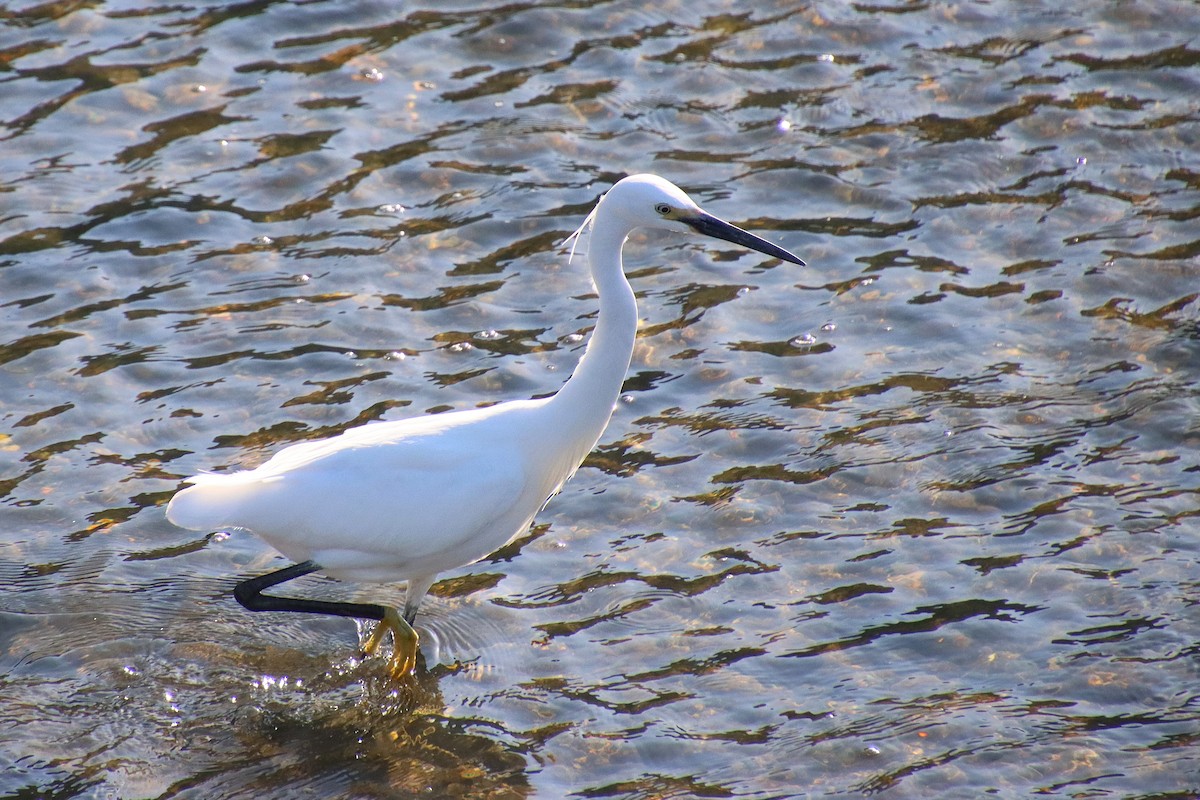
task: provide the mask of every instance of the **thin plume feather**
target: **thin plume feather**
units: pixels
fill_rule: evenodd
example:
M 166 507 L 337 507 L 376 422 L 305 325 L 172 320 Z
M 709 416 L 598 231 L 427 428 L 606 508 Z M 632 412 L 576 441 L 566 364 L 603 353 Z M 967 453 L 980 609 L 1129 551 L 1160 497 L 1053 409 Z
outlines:
M 574 258 L 577 245 L 582 241 L 582 237 L 585 232 L 589 234 L 599 207 L 599 202 L 587 216 L 581 224 L 564 242 L 564 246 L 570 242 L 570 250 L 568 260 L 568 266 Z

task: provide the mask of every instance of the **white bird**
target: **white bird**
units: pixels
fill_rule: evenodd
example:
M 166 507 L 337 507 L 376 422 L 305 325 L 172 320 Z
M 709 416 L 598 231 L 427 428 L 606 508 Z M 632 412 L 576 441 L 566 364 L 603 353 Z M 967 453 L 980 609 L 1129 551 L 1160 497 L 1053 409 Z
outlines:
M 422 599 L 440 573 L 484 557 L 526 530 L 539 510 L 569 479 L 598 441 L 611 416 L 631 359 L 638 319 L 635 296 L 623 272 L 621 248 L 630 233 L 639 228 L 688 230 L 729 241 L 799 265 L 805 263 L 790 252 L 702 211 L 682 190 L 661 177 L 642 173 L 619 181 L 603 196 L 573 238 L 592 225 L 587 260 L 600 303 L 598 320 L 584 355 L 569 380 L 552 397 L 511 401 L 483 408 L 363 425 L 328 439 L 291 445 L 254 470 L 192 476 L 168 504 L 166 516 L 174 525 L 197 530 L 247 528 L 297 564 L 238 584 L 233 594 L 247 610 L 308 612 L 378 620 L 363 650 L 372 653 L 389 630 L 394 638 L 391 672 L 398 677 L 414 671 L 419 643 L 412 624 Z M 315 571 L 348 582 L 408 582 L 403 617 L 392 607 L 265 595 L 262 590 Z

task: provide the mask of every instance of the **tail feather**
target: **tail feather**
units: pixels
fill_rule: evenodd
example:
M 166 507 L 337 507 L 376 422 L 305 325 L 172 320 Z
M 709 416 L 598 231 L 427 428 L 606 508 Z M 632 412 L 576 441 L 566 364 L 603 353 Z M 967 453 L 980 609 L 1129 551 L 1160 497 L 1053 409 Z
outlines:
M 189 530 L 214 530 L 224 527 L 234 527 L 245 525 L 243 518 L 245 503 L 253 493 L 257 482 L 236 479 L 243 473 L 228 474 L 202 474 L 189 479 L 190 486 L 175 494 L 167 505 L 166 518 L 173 524 Z

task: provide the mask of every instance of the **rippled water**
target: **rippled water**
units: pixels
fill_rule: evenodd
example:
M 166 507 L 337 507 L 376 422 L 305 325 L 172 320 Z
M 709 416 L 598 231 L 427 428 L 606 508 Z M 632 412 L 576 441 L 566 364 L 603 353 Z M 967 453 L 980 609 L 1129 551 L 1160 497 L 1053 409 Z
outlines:
M 1200 793 L 1200 495 L 1200 269 L 1200 55 L 1194 3 L 713 3 L 173 3 L 53 3 L 0 6 L 0 622 L 0 795 L 13 798 L 792 797 L 1193 797 Z M 429 670 L 405 685 L 388 680 L 383 659 L 355 660 L 359 632 L 349 620 L 246 614 L 229 595 L 234 582 L 284 563 L 249 534 L 197 536 L 168 526 L 161 510 L 184 474 L 260 462 L 283 445 L 363 423 L 552 392 L 572 370 L 594 320 L 595 298 L 561 243 L 615 178 L 644 169 L 668 176 L 714 212 L 782 243 L 810 262 L 804 270 L 718 244 L 647 234 L 625 248 L 644 323 L 623 399 L 597 451 L 526 536 L 436 585 L 419 618 Z M 354 588 L 310 577 L 303 590 L 347 598 Z

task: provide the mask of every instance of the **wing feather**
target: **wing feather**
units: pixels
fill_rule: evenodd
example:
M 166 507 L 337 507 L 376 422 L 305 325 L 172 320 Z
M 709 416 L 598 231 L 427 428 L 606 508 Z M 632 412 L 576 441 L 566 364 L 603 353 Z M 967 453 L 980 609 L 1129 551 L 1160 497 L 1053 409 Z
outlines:
M 409 574 L 427 574 L 464 564 L 486 555 L 523 530 L 546 498 L 546 479 L 513 443 L 514 425 L 497 414 L 467 412 L 447 416 L 439 425 L 437 416 L 363 426 L 328 440 L 292 445 L 255 470 L 226 474 L 201 474 L 189 480 L 193 485 L 174 496 L 168 508 L 168 518 L 174 523 L 192 529 L 248 528 L 293 560 L 313 559 L 330 575 L 352 580 L 398 580 Z

